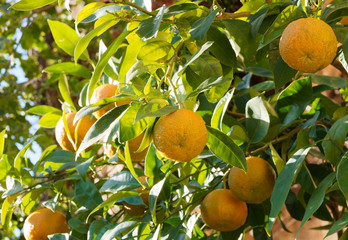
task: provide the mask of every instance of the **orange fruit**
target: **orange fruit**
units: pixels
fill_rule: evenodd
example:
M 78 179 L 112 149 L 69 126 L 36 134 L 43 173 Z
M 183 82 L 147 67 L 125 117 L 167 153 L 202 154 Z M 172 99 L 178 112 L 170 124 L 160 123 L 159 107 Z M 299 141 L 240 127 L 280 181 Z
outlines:
M 134 217 L 143 215 L 145 211 L 146 207 L 145 205 L 136 205 L 125 202 L 123 202 L 125 211 L 129 215 Z M 137 188 L 136 189 L 136 190 L 140 195 L 144 203 L 147 205 L 149 204 L 149 190 L 141 187 Z M 142 183 L 146 183 L 146 177 L 144 176 L 140 176 L 139 179 Z
M 334 0 L 326 0 L 322 6 L 322 11 L 324 11 L 324 10 L 327 6 L 329 4 Z M 344 16 L 339 22 L 341 24 L 347 24 L 348 22 L 348 16 Z M 331 14 L 330 12 L 329 16 Z
M 80 120 L 74 124 L 73 123 L 74 118 L 77 112 L 73 112 L 71 113 L 66 114 L 66 119 L 70 135 L 75 144 L 75 130 L 78 126 L 77 138 L 78 136 L 76 150 L 79 147 L 86 134 L 90 128 L 95 122 L 96 121 L 88 116 L 84 117 Z M 75 152 L 74 146 L 73 145 L 69 140 L 68 135 L 64 126 L 63 118 L 61 118 L 58 122 L 55 129 L 55 136 L 58 143 L 61 147 L 63 149 L 69 151 Z
M 147 153 L 148 147 L 144 149 L 144 150 L 140 152 L 136 152 L 140 146 L 144 136 L 145 132 L 142 132 L 141 134 L 134 138 L 128 141 L 129 143 L 129 149 L 132 162 L 140 162 L 144 161 L 145 158 Z M 110 158 L 114 155 L 116 154 L 116 150 L 118 150 L 112 145 L 108 145 L 105 152 L 108 157 Z M 123 150 L 122 149 L 121 152 L 123 156 L 124 154 Z
M 205 146 L 208 138 L 208 133 L 204 121 L 201 116 L 191 110 L 183 109 L 179 109 L 174 112 L 160 118 L 155 125 L 153 132 L 153 138 L 155 147 L 161 154 L 163 156 L 169 159 L 180 162 L 187 162 L 198 156 L 201 153 Z
M 337 48 L 337 39 L 331 27 L 322 20 L 311 18 L 302 18 L 290 23 L 285 29 L 280 39 L 279 48 L 280 54 L 283 60 L 292 68 L 301 72 L 312 73 L 319 71 L 329 65 L 335 59 Z
M 247 206 L 245 202 L 241 201 L 234 196 L 230 190 L 226 189 L 216 189 L 211 192 L 205 197 L 201 203 L 201 215 L 203 220 L 209 227 L 218 231 L 232 231 L 237 229 L 242 226 L 245 222 L 247 218 L 248 212 Z
M 229 174 L 228 179 L 229 188 L 234 195 L 239 199 L 248 203 L 257 204 L 261 203 L 270 197 L 272 193 L 276 178 L 276 175 L 274 170 L 268 162 L 261 158 L 257 157 L 246 157 L 247 167 L 247 172 L 245 172 L 241 169 L 236 167 L 232 167 Z
M 67 233 L 69 229 L 66 219 L 65 215 L 59 211 L 55 210 L 54 212 L 47 208 L 44 208 L 31 213 L 25 220 L 23 228 L 24 236 L 26 240 L 47 240 L 49 235 L 59 233 Z
M 90 100 L 90 103 L 93 104 L 104 98 L 109 98 L 114 96 L 117 95 L 117 91 L 118 87 L 117 85 L 109 84 L 104 84 L 102 85 L 97 87 L 94 91 Z M 110 104 L 93 113 L 94 116 L 98 119 L 102 116 L 107 112 L 116 106 L 119 106 L 130 103 L 129 101 L 118 101 Z

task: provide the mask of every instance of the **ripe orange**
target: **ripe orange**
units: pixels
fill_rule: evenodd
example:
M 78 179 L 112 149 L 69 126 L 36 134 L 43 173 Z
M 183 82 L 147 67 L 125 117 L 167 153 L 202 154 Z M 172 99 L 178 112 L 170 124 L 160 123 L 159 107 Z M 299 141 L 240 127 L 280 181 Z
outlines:
M 165 157 L 172 160 L 180 162 L 187 162 L 198 156 L 201 153 L 205 146 L 208 138 L 208 133 L 204 121 L 201 116 L 191 110 L 183 109 L 179 109 L 174 112 L 160 118 L 154 127 L 153 134 L 154 144 L 157 150 Z
M 134 138 L 128 141 L 129 143 L 129 149 L 132 162 L 140 162 L 144 161 L 145 158 L 147 153 L 148 148 L 147 148 L 140 152 L 136 152 L 140 146 L 143 139 L 145 133 L 143 131 L 141 134 Z M 106 155 L 110 158 L 114 155 L 116 154 L 116 150 L 118 150 L 112 145 L 108 145 L 105 151 Z M 122 155 L 124 155 L 124 153 L 122 150 Z
M 47 240 L 49 235 L 59 233 L 67 233 L 69 229 L 66 219 L 65 215 L 59 211 L 55 210 L 54 212 L 47 208 L 44 208 L 31 213 L 25 220 L 23 228 L 24 236 L 26 240 Z
M 326 0 L 322 6 L 322 11 L 324 11 L 324 10 L 327 6 L 329 4 L 333 1 L 331 0 Z M 339 22 L 341 24 L 347 24 L 348 22 L 348 16 L 346 16 L 342 18 Z
M 124 206 L 125 212 L 131 216 L 136 217 L 136 216 L 140 216 L 145 212 L 146 206 L 144 205 L 136 205 L 125 202 L 123 202 Z M 149 190 L 139 187 L 140 188 L 136 188 L 136 190 L 140 195 L 144 203 L 147 205 L 149 204 Z M 146 177 L 144 176 L 140 176 L 139 179 L 142 183 L 146 183 Z
M 90 100 L 90 103 L 93 104 L 97 102 L 102 99 L 112 97 L 116 95 L 117 93 L 118 86 L 117 85 L 109 84 L 103 84 L 95 89 Z M 108 105 L 93 113 L 94 116 L 98 119 L 102 116 L 107 112 L 116 106 L 120 106 L 129 103 L 129 101 L 117 101 L 116 103 L 112 103 Z
M 328 66 L 335 58 L 337 49 L 337 39 L 331 27 L 327 24 L 324 21 L 312 18 L 302 18 L 290 23 L 285 29 L 280 40 L 279 47 L 280 54 L 284 61 L 292 68 L 296 70 L 308 73 L 314 73 Z
M 241 201 L 234 196 L 230 190 L 226 189 L 218 189 L 212 191 L 205 197 L 201 203 L 201 215 L 203 220 L 209 227 L 218 231 L 232 231 L 237 229 L 242 226 L 245 222 L 247 218 L 248 212 L 247 206 L 245 202 Z
M 275 183 L 276 175 L 274 170 L 268 162 L 261 158 L 257 157 L 246 157 L 247 165 L 247 170 L 246 174 L 242 169 L 236 167 L 232 167 L 228 177 L 228 181 L 229 187 L 232 193 L 239 199 L 248 203 L 258 204 L 269 198 L 272 193 L 273 189 Z
M 66 119 L 70 135 L 71 135 L 73 141 L 76 142 L 75 139 L 75 130 L 78 126 L 77 138 L 78 136 L 76 149 L 79 147 L 83 139 L 90 128 L 94 123 L 95 121 L 88 116 L 87 116 L 83 118 L 79 121 L 74 124 L 73 123 L 74 118 L 77 112 L 74 112 L 66 114 Z M 55 129 L 55 133 L 56 139 L 58 143 L 61 147 L 62 149 L 70 151 L 75 152 L 74 146 L 73 145 L 69 140 L 68 135 L 65 129 L 63 119 L 62 117 L 58 122 Z

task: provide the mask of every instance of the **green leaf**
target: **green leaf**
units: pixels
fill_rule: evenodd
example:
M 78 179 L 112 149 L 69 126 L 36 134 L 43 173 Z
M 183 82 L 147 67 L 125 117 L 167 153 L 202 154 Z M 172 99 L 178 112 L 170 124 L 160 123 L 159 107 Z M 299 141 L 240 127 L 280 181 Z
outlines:
M 35 106 L 26 111 L 27 113 L 31 114 L 40 115 L 44 115 L 51 112 L 60 112 L 61 114 L 61 110 L 57 108 L 50 106 L 45 105 L 41 105 L 39 106 Z
M 11 8 L 12 8 L 18 11 L 28 11 L 40 8 L 53 3 L 57 1 L 58 0 L 35 0 L 37 1 L 29 0 L 22 0 L 12 5 Z
M 82 179 L 84 179 L 86 176 L 86 174 L 90 166 L 90 165 L 94 159 L 92 156 L 91 158 L 85 161 L 84 161 L 76 166 L 76 169 Z
M 161 192 L 167 178 L 163 178 L 163 179 L 156 183 L 151 189 L 149 195 L 149 208 L 152 215 L 153 222 L 156 224 L 157 224 L 157 216 L 156 210 L 157 200 L 160 193 Z M 166 177 L 169 176 L 168 173 Z
M 48 239 L 51 240 L 79 240 L 79 239 L 73 236 L 68 234 L 69 233 L 60 233 L 58 234 L 48 235 Z
M 205 51 L 213 45 L 213 42 L 209 41 L 208 41 L 202 45 L 201 48 L 190 57 L 180 71 L 175 74 L 180 75 L 186 70 L 186 69 L 189 65 L 202 55 Z
M 234 93 L 234 88 L 227 92 L 223 98 L 221 98 L 215 107 L 214 112 L 213 110 L 213 115 L 211 119 L 211 127 L 222 131 L 223 118 L 227 109 L 232 98 Z
M 330 2 L 325 8 L 322 12 L 321 18 L 325 20 L 326 19 L 327 19 L 330 14 L 335 11 L 341 9 L 348 8 L 348 2 L 344 0 L 337 0 Z
M 111 110 L 105 114 L 94 123 L 88 131 L 85 136 L 77 152 L 77 156 L 78 155 L 84 150 L 102 138 L 108 131 L 110 129 L 114 128 L 119 122 L 125 111 L 129 106 L 127 103 L 126 105 L 122 105 Z
M 46 114 L 39 120 L 38 124 L 42 127 L 45 128 L 55 128 L 57 123 L 60 119 L 62 117 L 61 112 L 50 112 Z
M 4 154 L 0 159 L 0 181 L 1 181 L 6 178 L 7 174 L 8 176 L 8 171 L 10 171 L 12 167 L 10 163 L 9 164 L 8 155 Z
M 87 48 L 92 39 L 98 35 L 101 31 L 102 30 L 106 31 L 105 30 L 117 24 L 117 21 L 113 20 L 108 20 L 96 28 L 91 31 L 83 37 L 78 41 L 74 50 L 74 54 L 75 64 L 76 64 L 78 60 L 83 53 Z
M 251 143 L 255 143 L 261 141 L 267 134 L 269 127 L 270 123 L 270 119 L 266 108 L 260 95 L 249 100 L 246 105 L 246 127 L 248 135 L 249 138 Z
M 65 102 L 69 104 L 69 106 L 75 113 L 76 111 L 76 107 L 75 109 L 74 103 L 71 98 L 70 92 L 69 85 L 67 78 L 64 74 L 62 74 L 59 80 L 58 85 L 59 90 Z
M 215 43 L 211 46 L 209 51 L 223 64 L 230 67 L 236 67 L 237 65 L 237 59 L 236 54 L 231 46 L 227 37 L 222 31 L 221 29 L 213 26 L 209 28 L 207 35 L 207 40 Z
M 345 196 L 346 202 L 348 202 L 348 177 L 347 173 L 348 169 L 348 152 L 346 152 L 339 162 L 337 169 L 337 181 L 340 189 L 344 196 Z
M 4 229 L 8 229 L 9 225 L 11 221 L 12 211 L 13 213 L 13 208 L 11 208 L 11 205 L 14 200 L 16 200 L 11 197 L 6 197 L 2 204 L 1 213 L 1 222 L 2 226 Z
M 280 37 L 287 25 L 291 22 L 299 18 L 303 17 L 303 14 L 300 8 L 295 5 L 290 5 L 284 9 L 277 17 L 273 23 L 268 29 L 265 34 L 264 34 L 261 42 L 259 48 L 260 49 L 267 45 L 277 38 Z
M 98 234 L 102 229 L 105 225 L 105 221 L 101 220 L 95 220 L 91 222 L 88 232 L 87 236 L 88 236 L 87 240 L 96 240 L 96 238 Z
M 107 230 L 103 236 L 102 236 L 101 240 L 108 240 L 115 239 L 113 238 L 122 232 L 127 229 L 129 229 L 133 226 L 134 227 L 139 223 L 136 221 L 124 221 L 122 222 L 117 224 L 113 229 Z
M 94 208 L 88 216 L 86 220 L 87 222 L 90 217 L 90 216 L 99 210 L 105 207 L 114 205 L 115 202 L 121 199 L 133 196 L 138 196 L 140 195 L 136 192 L 119 191 L 114 194 L 110 196 L 104 201 L 98 205 L 98 206 Z
M 103 200 L 97 188 L 90 180 L 86 179 L 85 181 L 83 180 L 78 181 L 75 186 L 74 195 L 77 202 L 83 206 L 90 210 L 94 209 L 103 202 Z
M 48 20 L 47 20 L 54 39 L 59 48 L 60 48 L 65 51 L 65 52 L 71 56 L 74 56 L 74 51 L 75 47 L 80 39 L 80 38 L 77 34 L 72 28 L 65 24 L 58 21 Z M 86 51 L 82 59 L 84 60 L 88 59 L 88 54 Z
M 305 213 L 300 226 L 296 234 L 296 239 L 300 231 L 303 226 L 309 219 L 319 208 L 322 204 L 324 200 L 326 192 L 327 189 L 331 187 L 333 182 L 335 178 L 335 173 L 331 173 L 322 180 L 311 196 L 307 204 Z
M 119 141 L 122 142 L 128 141 L 134 138 L 140 134 L 144 131 L 147 125 L 145 119 L 140 120 L 135 122 L 136 117 L 141 106 L 140 104 L 135 104 L 137 105 L 132 105 L 122 117 L 120 121 L 120 132 Z
M 311 145 L 302 148 L 299 150 L 289 159 L 284 168 L 280 173 L 277 179 L 270 199 L 271 205 L 271 209 L 269 217 L 268 228 L 268 232 L 270 232 L 278 214 L 284 204 L 295 176 L 306 157 L 308 153 L 312 147 Z
M 89 84 L 88 86 L 87 95 L 88 99 L 87 100 L 88 103 L 93 93 L 93 91 L 96 85 L 103 73 L 104 69 L 108 63 L 109 59 L 114 55 L 121 45 L 125 39 L 128 34 L 130 33 L 129 31 L 125 31 L 120 35 L 112 43 L 107 49 L 99 60 L 97 64 Z
M 348 115 L 345 115 L 347 116 L 341 118 L 335 122 L 329 130 L 330 140 L 324 140 L 322 144 L 326 158 L 333 164 L 337 167 L 339 157 L 344 152 L 343 148 L 346 136 L 347 136 L 348 130 Z M 329 135 L 326 135 L 325 139 L 329 139 Z
M 4 149 L 5 140 L 5 136 L 6 130 L 2 130 L 4 131 L 0 132 L 0 159 L 2 158 Z
M 144 118 L 149 117 L 159 117 L 170 114 L 171 113 L 178 109 L 178 106 L 174 105 L 168 105 L 163 107 L 162 108 L 160 103 L 158 103 L 150 102 L 143 105 L 142 104 L 136 114 L 136 118 L 135 118 L 134 122 L 136 122 Z
M 267 15 L 270 8 L 268 7 L 267 7 L 260 9 L 260 10 L 251 16 L 249 21 L 251 25 L 251 33 L 254 39 L 255 37 L 256 39 L 257 33 L 258 33 L 260 28 L 262 24 L 262 23 Z
M 92 22 L 110 13 L 112 13 L 120 11 L 123 9 L 129 9 L 129 7 L 127 6 L 122 6 L 114 4 L 110 5 L 102 6 L 96 10 L 91 14 L 88 16 L 86 15 L 90 14 L 86 12 L 82 15 L 81 15 L 79 20 L 85 17 L 84 19 L 79 22 L 80 23 L 87 23 Z M 79 13 L 83 14 L 81 12 L 81 11 Z
M 296 75 L 297 71 L 288 66 L 281 57 L 279 57 L 275 65 L 274 72 L 274 80 L 275 86 L 276 92 L 292 79 Z
M 345 212 L 343 216 L 335 222 L 333 224 L 329 230 L 326 236 L 325 237 L 325 238 L 341 230 L 346 227 L 347 227 L 348 223 L 348 212 Z
M 133 176 L 130 172 L 126 171 L 122 171 L 111 177 L 104 183 L 100 189 L 100 192 L 117 192 L 119 191 L 133 189 L 141 186 L 139 183 Z
M 208 133 L 208 138 L 207 145 L 212 152 L 219 158 L 223 161 L 227 163 L 242 169 L 245 171 L 247 170 L 246 160 L 243 151 L 234 143 L 232 139 L 222 132 L 216 129 L 209 127 L 207 127 Z
M 291 123 L 299 117 L 303 113 L 307 106 L 311 102 L 312 96 L 312 85 L 311 81 L 309 77 L 297 80 L 292 83 L 279 95 L 276 107 L 278 111 L 280 116 L 283 120 L 281 128 Z
M 156 16 L 141 21 L 136 32 L 136 34 L 140 37 L 142 41 L 145 41 L 156 37 L 159 29 L 164 12 L 165 8 L 166 8 L 164 4 L 159 10 Z
M 141 47 L 137 56 L 138 61 L 139 60 L 148 61 L 150 62 L 162 60 L 166 60 L 173 56 L 174 52 L 173 47 L 169 42 L 157 40 L 155 41 L 151 41 L 147 43 Z
M 347 87 L 347 83 L 344 79 L 340 77 L 330 76 L 321 75 L 313 74 L 311 77 L 312 82 L 319 85 L 327 85 L 333 88 L 343 88 Z
M 84 66 L 76 63 L 70 62 L 62 62 L 64 63 L 60 63 L 52 65 L 48 67 L 43 70 L 44 72 L 53 73 L 61 73 L 69 75 L 71 75 L 79 77 L 87 78 L 87 79 L 91 77 L 91 74 L 89 70 Z
M 6 179 L 6 191 L 2 194 L 2 198 L 11 197 L 9 196 L 14 196 L 18 193 L 24 190 L 23 189 L 23 188 L 19 182 L 14 178 L 9 176 L 7 176 Z
M 205 18 L 201 18 L 194 23 L 189 31 L 190 34 L 192 38 L 196 40 L 201 41 L 203 40 L 205 35 L 210 27 L 217 14 L 220 10 L 220 8 L 218 8 L 213 11 L 206 17 Z
M 231 78 L 226 78 L 219 76 L 214 76 L 207 79 L 203 82 L 193 91 L 186 95 L 185 100 L 191 97 L 195 97 L 196 96 L 200 93 L 208 90 L 212 88 L 213 87 L 221 85 L 227 82 L 231 81 Z
M 17 172 L 21 172 L 22 166 L 22 161 L 25 153 L 30 147 L 33 141 L 41 135 L 37 135 L 33 137 L 26 143 L 25 143 L 23 147 L 20 151 L 16 156 L 14 160 L 14 167 L 19 171 Z
M 95 12 L 102 7 L 103 7 L 107 4 L 100 2 L 93 2 L 86 5 L 81 9 L 76 17 L 76 23 L 75 21 L 76 26 L 85 19 L 91 15 Z
M 160 169 L 163 166 L 162 161 L 159 160 L 156 155 L 156 150 L 153 144 L 151 144 L 149 148 L 148 153 L 145 160 L 145 168 L 144 172 L 146 176 L 153 178 L 159 178 L 161 172 Z M 156 182 L 156 179 L 155 180 Z

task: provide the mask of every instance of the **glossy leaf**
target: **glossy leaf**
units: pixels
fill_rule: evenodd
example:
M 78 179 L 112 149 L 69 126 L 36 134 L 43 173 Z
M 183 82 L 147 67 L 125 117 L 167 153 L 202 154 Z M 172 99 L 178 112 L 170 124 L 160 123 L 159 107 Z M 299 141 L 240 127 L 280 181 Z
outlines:
M 141 40 L 145 41 L 156 37 L 159 29 L 160 25 L 164 12 L 165 8 L 166 8 L 164 4 L 159 10 L 156 16 L 146 19 L 140 22 L 138 29 L 136 32 L 141 39 Z
M 97 188 L 96 187 L 90 180 L 86 179 L 85 181 L 83 180 L 78 181 L 75 186 L 74 196 L 75 196 L 77 202 L 88 209 L 91 210 L 95 209 L 97 206 L 103 202 L 103 200 Z
M 51 112 L 61 112 L 61 110 L 57 108 L 51 106 L 43 105 L 38 105 L 40 106 L 35 106 L 26 111 L 28 113 L 38 115 L 44 115 Z
M 296 75 L 297 71 L 288 66 L 281 57 L 279 57 L 276 63 L 274 71 L 274 77 L 275 87 L 276 91 L 285 86 L 285 84 L 289 82 Z
M 52 65 L 48 67 L 43 70 L 44 72 L 53 73 L 59 73 L 76 76 L 78 77 L 89 78 L 91 77 L 91 74 L 89 70 L 83 65 L 71 62 L 62 62 L 64 63 L 59 63 Z
M 96 11 L 102 7 L 103 7 L 107 4 L 100 2 L 93 2 L 86 5 L 81 9 L 76 17 L 76 23 L 75 21 L 76 26 L 82 21 L 87 18 L 91 15 Z
M 313 83 L 320 85 L 327 85 L 333 88 L 343 88 L 347 87 L 347 83 L 344 79 L 340 77 L 330 76 L 321 75 L 313 74 L 311 77 Z
M 305 213 L 300 226 L 296 234 L 296 239 L 300 231 L 303 226 L 309 219 L 319 208 L 323 202 L 325 197 L 325 194 L 328 188 L 330 188 L 335 178 L 335 173 L 331 173 L 322 180 L 311 196 L 307 204 Z
M 45 128 L 55 128 L 57 123 L 60 119 L 62 117 L 61 112 L 50 112 L 46 114 L 39 120 L 38 124 L 42 127 Z
M 114 4 L 110 5 L 102 6 L 100 8 L 96 7 L 98 9 L 88 16 L 85 16 L 89 14 L 84 14 L 84 16 L 81 15 L 81 18 L 86 17 L 79 23 L 87 23 L 92 22 L 110 13 L 112 13 L 120 11 L 123 9 L 129 9 L 129 7 L 127 6 L 122 6 Z
M 166 178 L 163 178 L 163 179 L 156 183 L 151 189 L 149 195 L 149 208 L 152 215 L 152 218 L 155 224 L 157 224 L 156 210 L 157 200 L 160 193 L 161 192 L 166 180 Z
M 338 164 L 338 160 L 341 154 L 344 153 L 343 147 L 348 131 L 348 115 L 345 115 L 347 116 L 341 118 L 335 122 L 332 126 L 329 131 L 330 139 L 328 135 L 324 138 L 329 139 L 329 140 L 324 141 L 322 144 L 324 150 L 325 156 L 330 162 L 336 166 Z
M 174 53 L 174 52 L 173 48 L 171 44 L 165 41 L 152 41 L 147 43 L 141 47 L 137 56 L 138 61 L 139 60 L 148 61 L 156 61 L 169 59 Z M 169 55 L 170 51 L 172 53 Z
M 215 18 L 217 14 L 220 10 L 220 8 L 218 8 L 213 11 L 206 17 L 198 20 L 194 23 L 193 24 L 189 32 L 192 38 L 198 41 L 202 41 L 209 28 Z
M 212 152 L 219 158 L 223 161 L 227 163 L 242 169 L 245 171 L 247 170 L 246 161 L 243 151 L 233 142 L 233 140 L 222 132 L 216 129 L 209 127 L 207 127 L 208 133 L 208 138 L 207 145 Z
M 59 80 L 58 85 L 59 90 L 65 102 L 68 103 L 70 108 L 75 112 L 76 110 L 73 102 L 71 97 L 69 85 L 68 80 L 66 76 L 62 74 Z
M 133 226 L 137 225 L 139 223 L 136 221 L 124 221 L 122 222 L 117 224 L 114 228 L 107 231 L 105 233 L 102 237 L 101 240 L 110 240 L 112 239 L 119 234 L 125 230 L 128 229 Z
M 48 20 L 48 23 L 54 39 L 57 45 L 64 51 L 71 56 L 74 56 L 74 51 L 75 47 L 80 39 L 80 38 L 77 34 L 72 28 L 65 24 L 58 21 Z M 89 53 L 85 52 L 83 57 L 81 59 L 85 60 L 88 58 L 88 54 Z
M 281 128 L 291 123 L 299 117 L 303 113 L 307 106 L 310 102 L 312 98 L 312 84 L 310 78 L 303 78 L 296 81 L 292 83 L 279 95 L 276 107 L 278 111 L 280 116 L 283 120 Z
M 227 109 L 232 98 L 234 93 L 234 89 L 232 89 L 228 91 L 223 98 L 221 98 L 215 107 L 212 118 L 211 119 L 211 127 L 219 130 L 222 131 L 223 118 Z
M 93 124 L 86 134 L 77 152 L 77 154 L 81 153 L 84 150 L 99 140 L 107 133 L 108 129 L 111 129 L 118 124 L 125 111 L 128 107 L 130 105 L 126 104 L 113 109 L 106 113 Z
M 126 171 L 123 171 L 111 177 L 104 183 L 100 189 L 101 192 L 115 192 L 124 190 L 133 189 L 141 186 L 139 183 L 133 176 L 130 172 Z
M 345 212 L 343 216 L 334 223 L 329 230 L 326 236 L 324 237 L 327 237 L 341 230 L 347 226 L 348 224 L 348 212 Z
M 290 5 L 284 9 L 277 17 L 271 26 L 266 32 L 263 36 L 259 49 L 267 45 L 277 38 L 280 37 L 284 30 L 287 25 L 291 22 L 299 18 L 303 17 L 303 14 L 299 7 L 295 5 Z
M 118 22 L 113 20 L 108 20 L 96 28 L 91 31 L 83 37 L 78 41 L 74 50 L 74 54 L 75 64 L 76 64 L 78 60 L 83 53 L 87 48 L 89 44 L 95 36 L 99 35 L 99 34 L 101 30 L 105 30 L 106 27 L 109 28 L 116 24 Z
M 28 11 L 40 8 L 53 3 L 57 1 L 58 0 L 38 0 L 34 1 L 30 0 L 22 0 L 12 5 L 11 8 L 12 8 L 19 11 Z
M 246 127 L 248 135 L 249 138 L 251 143 L 255 143 L 261 141 L 266 135 L 268 131 L 270 123 L 270 119 L 266 108 L 264 104 L 261 96 L 260 96 L 253 98 L 247 102 L 246 107 Z
M 127 30 L 120 35 L 112 43 L 107 49 L 99 60 L 96 66 L 89 84 L 88 86 L 87 95 L 88 98 L 87 101 L 88 102 L 93 93 L 93 91 L 104 70 L 104 69 L 108 63 L 109 60 L 113 55 L 119 48 L 129 33 Z
M 299 150 L 289 159 L 284 168 L 280 173 L 277 179 L 270 199 L 271 205 L 271 210 L 269 216 L 268 229 L 270 233 L 276 218 L 285 202 L 286 198 L 288 194 L 293 181 L 299 169 L 306 157 L 308 153 L 312 147 L 311 145 L 302 148 Z

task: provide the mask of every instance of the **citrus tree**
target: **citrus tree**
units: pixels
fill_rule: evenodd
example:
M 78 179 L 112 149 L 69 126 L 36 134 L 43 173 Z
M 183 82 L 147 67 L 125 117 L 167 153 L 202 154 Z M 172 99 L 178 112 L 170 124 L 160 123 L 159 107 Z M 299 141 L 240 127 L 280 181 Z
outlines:
M 275 221 L 281 221 L 281 209 L 285 205 L 293 218 L 302 222 L 300 228 L 313 216 L 329 222 L 327 235 L 336 234 L 343 239 L 347 234 L 342 231 L 348 224 L 347 204 L 348 186 L 347 180 L 348 164 L 347 144 L 348 122 L 348 88 L 345 78 L 321 75 L 318 71 L 332 64 L 347 77 L 348 33 L 346 19 L 348 4 L 345 0 L 334 0 L 324 5 L 324 1 L 242 1 L 243 6 L 235 12 L 229 12 L 217 1 L 140 1 L 116 0 L 86 3 L 71 21 L 60 22 L 51 17 L 47 21 L 56 46 L 70 57 L 54 60 L 43 70 L 58 87 L 61 108 L 44 105 L 33 106 L 27 113 L 41 116 L 39 123 L 42 128 L 54 132 L 57 144 L 48 146 L 35 164 L 28 160 L 26 153 L 40 133 L 33 136 L 16 155 L 6 154 L 7 131 L 0 132 L 1 239 L 79 239 L 97 240 L 118 239 L 239 239 L 252 230 L 255 239 L 271 239 Z M 21 0 L 10 7 L 17 11 L 31 11 L 53 4 L 57 4 L 56 0 Z M 333 89 L 340 98 L 335 103 L 323 93 Z M 58 0 L 58 4 L 63 6 L 69 11 L 71 2 Z M 301 188 L 297 192 L 291 187 L 295 184 Z M 285 230 L 287 222 L 281 222 Z

